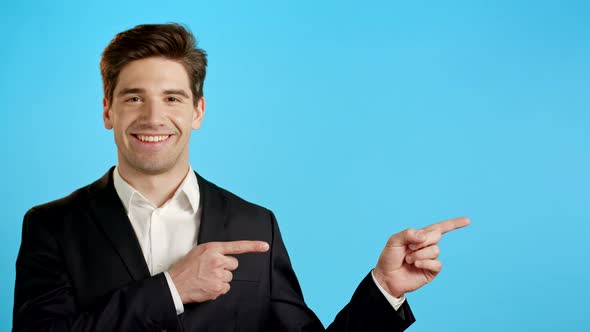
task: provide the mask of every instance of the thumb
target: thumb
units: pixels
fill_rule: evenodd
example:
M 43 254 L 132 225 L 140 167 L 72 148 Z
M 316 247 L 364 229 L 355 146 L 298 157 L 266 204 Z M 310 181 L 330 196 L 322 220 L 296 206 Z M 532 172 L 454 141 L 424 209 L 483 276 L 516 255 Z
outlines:
M 405 246 L 409 244 L 417 244 L 421 243 L 426 240 L 423 230 L 417 230 L 410 228 L 399 233 L 392 235 L 389 239 L 387 243 L 387 247 L 401 247 Z

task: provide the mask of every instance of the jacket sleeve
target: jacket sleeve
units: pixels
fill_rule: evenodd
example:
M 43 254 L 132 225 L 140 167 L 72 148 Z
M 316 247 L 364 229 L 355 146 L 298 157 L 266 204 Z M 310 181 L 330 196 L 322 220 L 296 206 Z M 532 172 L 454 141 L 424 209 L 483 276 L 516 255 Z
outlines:
M 13 331 L 160 331 L 164 330 L 177 331 L 179 326 L 172 298 L 164 274 L 159 274 L 143 280 L 133 282 L 107 295 L 90 308 L 80 310 L 64 261 L 59 242 L 51 231 L 51 221 L 36 209 L 32 209 L 25 216 L 23 224 L 22 240 L 16 263 L 16 276 L 13 315 Z
M 396 311 L 379 290 L 372 279 L 370 273 L 363 279 L 355 291 L 350 301 L 337 315 L 334 321 L 325 329 L 319 319 L 305 303 L 299 283 L 292 267 L 284 244 L 282 240 L 275 216 L 270 211 L 273 231 L 271 249 L 271 299 L 274 323 L 277 331 L 300 332 L 311 332 L 322 331 L 339 332 L 384 331 L 390 332 L 403 331 L 409 327 L 415 320 L 407 301 Z

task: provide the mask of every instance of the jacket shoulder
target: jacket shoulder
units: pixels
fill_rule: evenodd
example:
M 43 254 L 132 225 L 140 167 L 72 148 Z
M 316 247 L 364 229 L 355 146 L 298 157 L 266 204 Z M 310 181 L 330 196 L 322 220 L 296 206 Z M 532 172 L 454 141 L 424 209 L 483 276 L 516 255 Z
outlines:
M 87 186 L 78 189 L 68 195 L 64 197 L 59 198 L 55 200 L 34 206 L 29 209 L 27 213 L 38 213 L 43 214 L 48 213 L 57 212 L 61 210 L 66 210 L 74 206 L 78 203 L 83 200 L 86 195 L 85 193 L 87 190 Z
M 272 213 L 272 211 L 266 207 L 252 202 L 239 196 L 231 191 L 206 180 L 204 180 L 206 184 L 211 186 L 211 188 L 227 200 L 230 210 L 234 212 L 239 212 L 240 215 L 253 218 L 259 217 L 268 218 Z
M 95 183 L 77 189 L 68 195 L 64 197 L 38 205 L 34 206 L 28 210 L 25 214 L 23 222 L 23 231 L 34 229 L 44 229 L 55 234 L 59 233 L 72 222 L 80 220 L 80 216 L 86 213 L 91 197 L 91 188 Z
M 107 188 L 111 177 L 110 175 L 115 167 L 113 167 L 102 176 L 102 177 L 95 181 L 74 191 L 68 195 L 64 197 L 45 203 L 35 206 L 28 210 L 25 216 L 25 220 L 27 216 L 41 216 L 54 217 L 65 216 L 75 212 L 86 208 L 88 204 L 87 203 L 100 192 Z

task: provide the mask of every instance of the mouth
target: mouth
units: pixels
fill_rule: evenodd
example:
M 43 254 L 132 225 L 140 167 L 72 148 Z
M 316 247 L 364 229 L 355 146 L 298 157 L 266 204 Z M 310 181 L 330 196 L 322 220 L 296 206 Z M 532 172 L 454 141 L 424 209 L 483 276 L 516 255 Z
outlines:
M 142 142 L 149 142 L 149 143 L 153 142 L 155 143 L 164 141 L 168 139 L 171 135 L 151 135 L 137 134 L 133 134 L 134 138 L 135 137 Z
M 146 146 L 159 146 L 164 144 L 170 140 L 170 138 L 174 135 L 168 134 L 131 134 L 139 144 Z

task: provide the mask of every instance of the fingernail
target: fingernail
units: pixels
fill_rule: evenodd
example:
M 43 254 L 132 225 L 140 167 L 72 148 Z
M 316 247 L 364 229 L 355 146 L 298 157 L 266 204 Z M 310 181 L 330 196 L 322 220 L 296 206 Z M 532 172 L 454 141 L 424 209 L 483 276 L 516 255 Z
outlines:
M 266 250 L 265 251 L 269 249 L 269 247 L 268 243 L 263 243 L 261 246 L 262 250 Z

